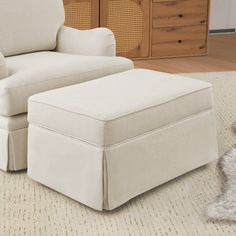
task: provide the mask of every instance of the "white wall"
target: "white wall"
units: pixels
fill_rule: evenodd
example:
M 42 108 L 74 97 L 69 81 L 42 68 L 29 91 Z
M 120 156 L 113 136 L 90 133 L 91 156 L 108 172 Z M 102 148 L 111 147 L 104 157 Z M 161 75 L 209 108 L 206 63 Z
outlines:
M 210 29 L 225 29 L 236 28 L 236 0 L 211 0 L 210 22 Z

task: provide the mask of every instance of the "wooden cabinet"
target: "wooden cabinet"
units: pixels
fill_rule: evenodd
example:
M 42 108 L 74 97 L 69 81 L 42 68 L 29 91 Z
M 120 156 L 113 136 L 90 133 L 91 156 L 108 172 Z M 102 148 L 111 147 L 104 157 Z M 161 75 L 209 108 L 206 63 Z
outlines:
M 65 16 L 65 25 L 75 28 L 80 29 L 88 29 L 92 28 L 99 27 L 99 0 L 64 0 Z
M 207 51 L 208 20 L 209 16 L 209 0 L 64 0 L 66 17 L 66 24 L 75 28 L 84 29 L 93 28 L 98 26 L 110 28 L 114 32 L 117 42 L 117 55 L 124 56 L 132 58 L 156 58 L 171 57 L 205 55 Z

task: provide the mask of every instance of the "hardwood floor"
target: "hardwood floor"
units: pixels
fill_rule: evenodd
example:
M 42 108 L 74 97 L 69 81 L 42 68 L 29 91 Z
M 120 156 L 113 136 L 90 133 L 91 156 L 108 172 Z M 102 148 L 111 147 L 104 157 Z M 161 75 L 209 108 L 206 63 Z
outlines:
M 135 66 L 139 68 L 143 68 L 161 71 L 171 73 L 186 73 L 201 72 L 224 71 L 236 71 L 236 34 L 229 35 L 213 35 L 209 36 L 209 42 L 208 54 L 207 56 L 193 57 L 179 58 L 163 59 L 147 60 L 143 60 L 135 61 Z

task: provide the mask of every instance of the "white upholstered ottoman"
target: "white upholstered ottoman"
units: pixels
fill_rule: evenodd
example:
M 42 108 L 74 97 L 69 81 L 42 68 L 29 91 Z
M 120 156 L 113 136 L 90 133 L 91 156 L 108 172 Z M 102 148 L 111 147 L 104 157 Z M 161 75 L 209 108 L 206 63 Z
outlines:
M 211 85 L 200 81 L 163 73 L 140 69 L 136 69 L 81 84 L 50 91 L 32 96 L 29 101 L 29 115 L 28 175 L 33 179 L 49 187 L 97 210 L 114 209 L 134 197 L 165 182 L 211 161 L 217 157 L 217 146 L 214 113 L 212 102 L 212 90 Z

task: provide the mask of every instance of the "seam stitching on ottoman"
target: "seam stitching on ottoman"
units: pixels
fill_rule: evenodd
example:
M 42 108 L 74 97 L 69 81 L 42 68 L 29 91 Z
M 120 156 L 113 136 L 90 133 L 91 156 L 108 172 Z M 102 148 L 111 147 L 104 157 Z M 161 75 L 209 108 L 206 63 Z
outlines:
M 47 130 L 66 137 L 75 139 L 75 140 L 83 142 L 89 145 L 91 145 L 99 149 L 107 150 L 126 143 L 140 137 L 145 136 L 152 133 L 162 129 L 165 128 L 171 127 L 174 124 L 182 122 L 192 118 L 198 115 L 201 115 L 207 113 L 211 111 L 214 112 L 214 110 L 212 107 L 211 109 L 207 109 L 203 111 L 192 115 L 185 118 L 168 124 L 146 132 L 135 136 L 124 140 L 118 143 L 113 144 L 110 146 L 99 146 L 93 142 L 88 140 L 84 140 L 74 136 L 63 133 L 51 128 L 35 123 L 30 123 L 30 125 L 35 126 L 39 128 L 45 129 Z
M 147 107 L 141 108 L 143 109 L 136 110 L 119 115 L 109 119 L 108 120 L 96 118 L 96 117 L 69 110 L 58 106 L 35 100 L 32 99 L 28 102 L 31 103 L 36 103 L 50 107 L 70 113 L 76 114 L 78 115 L 85 116 L 92 119 L 104 122 L 104 123 L 116 120 L 117 119 L 125 117 L 142 111 L 147 110 L 151 108 L 157 107 L 161 105 L 166 104 L 179 99 L 195 93 L 211 89 L 213 87 L 208 87 L 206 88 L 200 89 L 196 91 L 194 91 L 190 93 L 183 94 L 183 95 L 171 100 L 157 104 L 152 105 Z M 212 108 L 211 106 L 210 108 Z

